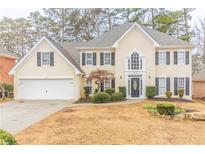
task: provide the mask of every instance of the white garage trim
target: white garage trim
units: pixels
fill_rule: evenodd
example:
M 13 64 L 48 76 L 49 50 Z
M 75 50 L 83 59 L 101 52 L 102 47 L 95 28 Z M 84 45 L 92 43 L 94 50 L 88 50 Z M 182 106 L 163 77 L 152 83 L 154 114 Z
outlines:
M 74 99 L 74 80 L 72 79 L 19 79 L 18 86 L 18 95 L 19 99 L 30 100 L 70 100 Z
M 19 79 L 74 79 L 74 76 L 19 76 Z

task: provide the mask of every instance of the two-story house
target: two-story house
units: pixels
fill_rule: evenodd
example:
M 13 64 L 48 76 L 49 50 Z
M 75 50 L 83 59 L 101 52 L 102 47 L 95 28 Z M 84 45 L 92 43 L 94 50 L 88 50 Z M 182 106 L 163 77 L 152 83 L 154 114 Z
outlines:
M 145 92 L 146 86 L 157 86 L 157 95 L 161 97 L 165 97 L 165 91 L 172 91 L 174 95 L 173 97 L 177 97 L 179 88 L 183 88 L 185 91 L 185 98 L 191 99 L 192 93 L 191 89 L 192 83 L 192 75 L 191 52 L 194 47 L 193 45 L 169 35 L 162 33 L 139 24 L 127 22 L 119 26 L 90 41 L 86 42 L 72 43 L 68 42 L 62 43 L 57 43 L 45 37 L 42 38 L 31 50 L 10 72 L 14 77 L 15 99 L 72 99 L 76 100 L 83 96 L 83 88 L 85 85 L 91 87 L 93 93 L 96 85 L 95 85 L 94 81 L 88 81 L 86 78 L 91 71 L 99 69 L 111 71 L 114 75 L 115 79 L 106 80 L 100 90 L 104 90 L 111 87 L 118 91 L 118 87 L 122 86 L 126 87 L 127 95 L 127 99 L 141 99 L 145 98 Z

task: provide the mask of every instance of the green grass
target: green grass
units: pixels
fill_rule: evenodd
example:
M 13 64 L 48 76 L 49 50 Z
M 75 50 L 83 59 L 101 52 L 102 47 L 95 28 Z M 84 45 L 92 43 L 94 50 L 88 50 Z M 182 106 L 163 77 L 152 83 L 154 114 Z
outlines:
M 157 113 L 157 109 L 156 105 L 144 104 L 143 108 L 147 110 L 152 113 Z M 187 111 L 184 109 L 179 108 L 175 108 L 175 109 L 174 113 L 177 114 L 183 113 Z

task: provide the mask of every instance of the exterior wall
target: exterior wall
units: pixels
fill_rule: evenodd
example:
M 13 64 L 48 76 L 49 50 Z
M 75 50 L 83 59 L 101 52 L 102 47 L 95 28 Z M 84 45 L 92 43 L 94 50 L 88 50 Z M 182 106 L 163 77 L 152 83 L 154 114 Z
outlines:
M 140 56 L 143 56 L 145 60 L 145 72 L 144 78 L 145 82 L 144 83 L 145 85 L 143 86 L 154 85 L 155 83 L 155 52 L 154 43 L 140 30 L 136 27 L 135 27 L 120 41 L 117 48 L 116 49 L 116 66 L 117 66 L 115 70 L 116 80 L 116 88 L 118 88 L 118 86 L 125 86 L 126 84 L 125 74 L 126 66 L 126 60 L 130 54 L 136 50 Z
M 74 91 L 75 89 L 75 99 L 81 98 L 80 97 L 80 88 L 79 90 L 80 82 L 80 77 L 75 74 L 75 71 L 73 67 L 69 65 L 55 49 L 45 40 L 43 40 L 35 49 L 33 53 L 31 53 L 27 59 L 25 59 L 24 63 L 21 64 L 16 71 L 16 74 L 14 80 L 14 93 L 15 99 L 19 99 L 18 96 L 18 83 L 20 78 L 36 79 L 41 78 L 45 78 L 43 79 L 50 78 L 57 78 L 55 79 L 62 78 L 74 78 L 74 85 L 76 85 Z M 54 52 L 54 66 L 37 66 L 37 52 L 44 52 L 47 51 Z
M 193 81 L 193 85 L 192 83 L 193 87 L 192 85 L 193 91 L 193 97 L 200 98 L 205 98 L 205 81 Z
M 12 84 L 13 82 L 13 77 L 8 74 L 8 73 L 10 70 L 15 64 L 15 59 L 13 58 L 6 57 L 0 56 L 0 83 L 5 83 Z
M 191 49 L 157 49 L 156 51 L 160 52 L 165 51 L 163 52 L 169 51 L 170 53 L 170 65 L 155 65 L 156 78 L 157 77 L 170 77 L 170 91 L 172 91 L 173 93 L 173 97 L 177 97 L 179 96 L 174 96 L 174 81 L 174 77 L 189 77 L 190 83 L 190 94 L 189 96 L 185 96 L 184 94 L 184 98 L 188 99 L 192 99 L 192 80 L 192 63 L 191 59 L 192 52 L 191 54 Z M 183 64 L 174 64 L 174 51 L 188 51 L 190 52 L 189 57 L 189 65 Z

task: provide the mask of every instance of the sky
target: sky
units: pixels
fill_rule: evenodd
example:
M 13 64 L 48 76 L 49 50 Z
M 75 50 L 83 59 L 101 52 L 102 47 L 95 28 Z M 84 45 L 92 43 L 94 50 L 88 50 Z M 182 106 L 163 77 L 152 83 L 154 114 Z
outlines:
M 25 17 L 26 17 L 30 14 L 29 13 L 37 10 L 38 11 L 43 12 L 42 9 L 38 8 L 7 8 L 9 9 L 4 8 L 0 8 L 0 18 L 1 20 L 4 16 L 12 18 Z M 198 23 L 197 22 L 198 18 L 204 17 L 205 19 L 205 9 L 201 8 L 199 8 L 195 9 L 192 13 L 192 19 L 190 23 L 192 27 L 193 26 Z M 175 8 L 174 10 L 176 10 Z

